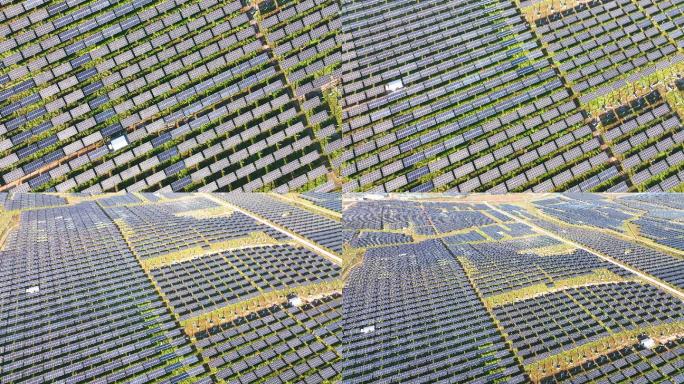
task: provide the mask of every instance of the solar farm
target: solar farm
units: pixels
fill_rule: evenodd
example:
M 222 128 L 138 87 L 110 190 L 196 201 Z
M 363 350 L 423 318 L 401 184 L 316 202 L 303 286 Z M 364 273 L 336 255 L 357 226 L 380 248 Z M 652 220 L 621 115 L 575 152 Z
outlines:
M 684 0 L 0 0 L 0 383 L 267 383 L 484 383 L 629 383 L 684 384 L 684 197 L 684 172 Z
M 399 0 L 66 0 L 14 0 L 0 10 L 0 192 L 170 192 L 287 191 L 458 192 L 645 192 L 684 191 L 684 4 L 681 0 Z
M 342 156 L 343 192 L 387 192 L 657 192 L 684 189 L 684 3 L 680 0 L 483 0 L 452 1 L 438 0 L 342 0 L 343 55 L 341 103 L 343 136 L 348 143 Z
M 512 194 L 502 195 L 420 194 L 358 194 L 343 195 L 346 258 L 354 262 L 343 289 L 342 381 L 346 383 L 398 382 L 547 383 L 683 383 L 684 375 L 684 202 L 678 194 Z
M 343 145 L 340 129 L 336 86 L 341 65 L 340 8 L 339 0 L 95 0 L 34 0 L 28 1 L 4 1 L 0 10 L 0 191 L 23 192 L 32 191 L 93 193 L 126 191 L 201 192 L 228 191 L 301 191 L 328 192 L 339 188 L 334 172 L 342 162 L 337 156 Z
M 129 194 L 0 194 L 0 383 L 58 382 L 63 383 L 281 383 L 299 381 L 316 383 L 340 381 L 341 374 L 342 300 L 341 259 L 341 213 L 311 202 L 327 205 L 340 201 L 340 194 L 250 194 L 249 200 L 232 194 L 133 193 Z M 244 201 L 262 203 L 262 209 L 254 212 Z M 301 221 L 273 222 L 272 219 L 293 216 Z M 303 224 L 316 219 L 317 231 Z

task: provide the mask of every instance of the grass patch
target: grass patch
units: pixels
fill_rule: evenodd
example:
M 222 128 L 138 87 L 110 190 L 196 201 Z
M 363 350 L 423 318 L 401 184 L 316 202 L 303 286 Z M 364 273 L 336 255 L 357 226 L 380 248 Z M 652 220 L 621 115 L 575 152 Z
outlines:
M 201 315 L 181 321 L 181 325 L 188 336 L 193 337 L 196 333 L 207 330 L 217 325 L 229 322 L 236 318 L 243 317 L 249 314 L 271 306 L 286 303 L 288 295 L 293 294 L 298 296 L 305 302 L 330 295 L 335 292 L 341 292 L 343 285 L 343 281 L 339 279 L 337 280 L 267 292 L 255 297 L 236 303 L 230 304 Z
M 569 244 L 562 243 L 558 244 L 522 250 L 518 251 L 519 254 L 535 254 L 541 256 L 549 256 L 564 255 L 569 254 L 578 249 Z
M 622 348 L 633 345 L 639 342 L 637 336 L 641 334 L 645 334 L 657 341 L 661 343 L 678 336 L 684 335 L 684 322 L 680 321 L 673 323 L 663 324 L 655 326 L 638 328 L 634 330 L 620 332 L 606 337 L 596 341 L 588 343 L 546 358 L 537 362 L 525 366 L 525 369 L 529 374 L 533 382 L 538 382 L 543 378 L 561 371 L 566 370 L 590 360 L 593 360 L 601 356 Z
M 554 281 L 552 286 L 548 286 L 544 283 L 537 284 L 510 291 L 484 298 L 485 305 L 491 308 L 497 307 L 528 299 L 537 296 L 554 292 L 565 289 L 595 284 L 606 283 L 610 283 L 624 281 L 622 277 L 605 268 L 595 270 L 588 274 L 568 278 Z
M 216 207 L 189 211 L 176 213 L 173 215 L 180 217 L 188 217 L 192 218 L 199 219 L 213 218 L 219 216 L 230 216 L 235 210 L 225 206 L 219 206 L 221 207 Z
M 659 70 L 636 81 L 629 83 L 622 87 L 614 90 L 607 94 L 597 98 L 588 103 L 585 107 L 588 113 L 593 116 L 597 117 L 604 113 L 606 109 L 613 109 L 626 104 L 638 97 L 644 96 L 652 91 L 651 85 L 674 84 L 679 75 L 684 74 L 684 62 L 680 62 L 663 69 Z M 664 87 L 659 87 L 662 95 L 670 102 L 674 102 L 672 106 L 681 114 L 684 107 L 676 104 L 677 96 L 666 96 L 670 94 L 676 94 L 676 91 L 670 92 L 664 92 Z
M 244 247 L 248 247 L 260 245 L 269 245 L 280 244 L 282 243 L 264 232 L 252 232 L 247 236 L 222 242 L 210 243 L 208 249 L 198 246 L 143 260 L 141 262 L 143 266 L 146 270 L 150 270 L 173 264 L 191 260 L 202 256 L 208 253 Z

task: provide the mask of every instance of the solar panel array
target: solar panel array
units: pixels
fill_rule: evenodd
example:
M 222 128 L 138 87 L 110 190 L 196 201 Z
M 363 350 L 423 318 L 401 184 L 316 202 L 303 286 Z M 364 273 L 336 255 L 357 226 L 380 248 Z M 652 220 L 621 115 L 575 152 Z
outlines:
M 332 211 L 340 213 L 342 212 L 342 203 L 339 194 L 334 193 L 318 192 L 306 192 L 299 195 L 304 199 L 310 201 L 319 207 L 326 208 Z
M 618 82 L 628 74 L 633 76 L 646 69 L 664 58 L 679 61 L 683 59 L 669 39 L 669 35 L 661 33 L 656 24 L 631 0 L 593 0 L 576 6 L 561 13 L 557 13 L 535 21 L 543 42 L 547 44 L 554 58 L 560 65 L 561 70 L 569 81 L 574 92 L 581 95 L 580 100 L 584 103 L 615 88 L 614 80 Z
M 112 195 L 98 200 L 99 204 L 104 207 L 111 207 L 123 205 L 133 204 L 137 204 L 143 201 L 133 194 L 123 194 L 121 195 Z
M 642 194 L 627 196 L 570 194 L 525 198 L 429 196 L 429 201 L 386 200 L 345 202 L 344 229 L 350 250 L 363 249 L 361 262 L 350 270 L 341 293 L 335 288 L 344 268 L 282 232 L 289 231 L 326 248 L 341 250 L 342 226 L 332 215 L 308 202 L 333 206 L 334 195 L 321 194 L 280 196 L 263 194 L 191 195 L 171 194 L 98 195 L 0 195 L 4 205 L 0 268 L 3 306 L 0 314 L 1 382 L 62 381 L 66 382 L 119 381 L 148 382 L 407 382 L 591 382 L 597 380 L 679 382 L 684 373 L 683 300 L 616 264 L 622 263 L 681 290 L 682 268 L 677 266 L 684 207 L 676 194 Z M 307 286 L 311 295 L 298 296 Z
M 684 173 L 680 171 L 684 158 L 681 147 L 684 142 L 683 124 L 680 117 L 657 90 L 626 104 L 601 116 L 602 124 L 606 131 L 603 135 L 613 154 L 622 158 L 621 169 L 622 176 L 617 176 L 622 180 L 620 190 L 660 192 L 671 190 L 684 182 Z
M 0 141 L 0 180 L 5 190 L 24 191 L 194 191 L 332 189 L 336 186 L 327 176 L 334 168 L 333 153 L 342 146 L 337 118 L 328 99 L 339 72 L 341 54 L 339 4 L 336 0 L 262 1 L 258 6 L 247 0 L 137 0 L 84 2 L 78 1 L 40 1 L 7 3 L 0 14 Z
M 534 252 L 534 249 L 541 246 L 559 244 L 548 237 L 535 237 L 521 241 L 516 240 L 502 241 L 495 243 L 469 244 L 455 244 L 448 247 L 454 256 L 464 256 L 474 268 L 473 278 L 483 296 L 489 296 L 537 284 L 546 284 L 552 286 L 555 281 L 588 274 L 603 267 L 621 275 L 630 275 L 626 271 L 602 260 L 587 251 L 577 249 L 564 254 L 552 255 L 542 255 Z M 529 249 L 533 252 L 518 253 Z
M 619 382 L 629 380 L 637 382 L 665 380 L 671 376 L 671 381 L 675 383 L 684 380 L 684 375 L 681 371 L 684 366 L 684 338 L 678 338 L 662 345 L 653 350 L 645 348 L 639 343 L 634 344 L 588 361 L 583 364 L 542 379 L 542 383 L 547 384 L 567 382 L 571 380 L 582 383 L 605 380 L 612 382 Z
M 89 202 L 71 206 L 27 211 L 22 213 L 19 228 L 11 234 L 0 256 L 3 290 L 0 335 L 2 382 L 95 382 L 168 380 L 174 382 L 201 375 L 206 371 L 199 360 L 188 336 L 184 334 L 143 271 L 114 224 L 95 203 Z
M 625 207 L 614 206 L 604 201 L 579 201 L 575 199 L 571 200 L 559 198 L 561 199 L 551 199 L 539 201 L 535 205 L 543 212 L 549 215 L 570 223 L 576 223 L 591 226 L 598 228 L 608 228 L 618 231 L 622 231 L 623 222 L 633 216 L 631 213 L 624 212 Z
M 463 204 L 457 205 L 434 202 L 427 202 L 419 204 L 409 201 L 398 201 L 389 200 L 376 202 L 377 206 L 360 204 L 349 207 L 344 211 L 343 219 L 346 228 L 373 230 L 402 230 L 410 228 L 417 234 L 424 235 L 441 234 L 464 230 L 470 228 L 482 228 L 483 230 L 499 222 L 504 223 L 512 220 L 508 217 L 503 217 L 497 212 L 482 204 Z M 519 223 L 510 223 L 512 229 L 518 228 Z M 363 233 L 359 237 L 371 236 L 371 232 L 367 234 Z M 498 231 L 506 231 L 502 227 Z M 379 237 L 381 234 L 375 233 Z
M 296 206 L 288 204 L 265 195 L 253 194 L 223 194 L 219 196 L 232 204 L 250 211 L 278 225 L 288 229 L 339 254 L 342 250 L 342 241 L 341 224 L 337 221 Z
M 177 314 L 184 319 L 253 297 L 269 291 L 332 280 L 339 277 L 340 267 L 306 249 L 293 247 L 289 245 L 273 245 L 231 250 L 206 256 L 199 258 L 162 267 L 150 272 Z
M 343 292 L 344 329 L 343 346 L 343 381 L 350 383 L 381 382 L 436 382 L 441 380 L 453 382 L 525 382 L 526 378 L 519 363 L 477 295 L 459 264 L 438 241 L 429 240 L 418 244 L 383 247 L 367 251 L 362 266 L 352 272 Z
M 319 383 L 339 381 L 341 367 L 341 357 L 339 352 L 341 333 L 341 296 L 336 294 L 318 299 L 301 307 L 296 307 L 286 304 L 275 305 L 250 316 L 236 319 L 229 323 L 212 328 L 198 335 L 197 344 L 203 349 L 202 354 L 211 368 L 217 370 L 216 377 L 218 382 L 227 382 L 238 381 L 242 383 L 261 382 L 285 383 L 303 380 L 308 383 Z
M 341 369 L 341 322 L 340 266 L 273 227 L 234 210 L 214 196 L 177 194 L 93 195 L 0 194 L 11 210 L 0 210 L 0 383 L 47 382 L 80 383 L 104 382 L 159 383 L 221 383 L 232 380 L 286 382 L 298 379 L 316 383 L 339 380 Z M 194 246 L 192 253 L 183 252 Z
M 674 270 L 681 260 L 676 255 L 646 246 L 645 241 L 651 241 L 676 251 L 684 249 L 682 241 L 684 237 L 684 206 L 679 201 L 677 194 L 653 194 L 649 193 L 620 196 L 610 200 L 599 197 L 587 200 L 584 195 L 568 195 L 536 201 L 535 206 L 544 214 L 561 221 L 557 222 L 531 217 L 539 226 L 559 232 L 577 242 L 642 270 L 658 276 L 675 285 L 681 284 Z M 635 243 L 625 239 L 634 235 L 636 230 L 642 241 Z M 609 229 L 615 233 L 595 232 L 586 227 Z M 520 211 L 510 211 L 520 217 Z
M 627 205 L 632 204 L 637 204 L 648 207 L 651 212 L 655 209 L 659 209 L 660 213 L 667 212 L 671 212 L 673 208 L 674 210 L 673 214 L 677 215 L 677 210 L 684 210 L 684 201 L 675 197 L 678 195 L 670 194 L 655 194 L 651 193 L 645 194 L 635 194 L 637 193 L 623 196 L 619 199 L 620 203 Z
M 53 195 L 35 194 L 18 193 L 10 195 L 3 193 L 4 209 L 7 210 L 20 210 L 28 208 L 37 208 L 64 205 L 66 202 L 63 198 Z
M 347 162 L 340 172 L 346 179 L 343 191 L 411 191 L 504 192 L 670 190 L 683 184 L 681 111 L 677 113 L 668 102 L 679 99 L 677 108 L 681 108 L 681 67 L 684 57 L 682 50 L 681 2 L 645 0 L 598 0 L 575 2 L 485 0 L 454 3 L 440 0 L 421 1 L 343 0 L 342 25 L 344 40 L 342 79 L 343 136 L 350 142 L 342 156 Z M 622 133 L 604 116 L 616 113 L 604 99 L 619 91 L 627 105 L 616 109 L 636 107 L 632 114 L 639 118 Z M 657 73 L 671 69 L 678 77 L 664 79 Z M 653 92 L 634 91 L 647 81 Z
M 349 242 L 350 245 L 357 248 L 363 248 L 373 246 L 378 246 L 413 242 L 413 238 L 409 235 L 398 233 L 389 233 L 367 232 L 363 232 L 352 238 Z
M 684 220 L 684 208 L 679 201 L 681 197 L 677 194 L 654 194 L 650 193 L 623 196 L 610 200 L 595 194 L 595 199 L 581 201 L 582 195 L 565 195 L 537 201 L 533 204 L 549 217 L 525 216 L 522 211 L 511 206 L 503 207 L 506 211 L 518 217 L 528 219 L 536 225 L 606 256 L 610 257 L 677 287 L 683 287 L 684 281 L 681 271 L 684 266 L 684 258 L 665 249 L 659 249 L 649 245 L 647 241 L 667 247 L 675 251 L 681 251 L 683 234 L 681 224 Z M 640 239 L 633 239 L 636 230 Z M 561 221 L 549 219 L 554 218 Z
M 650 239 L 660 244 L 679 250 L 684 251 L 684 222 L 680 220 L 678 221 L 672 221 L 665 218 L 644 217 L 634 221 L 635 224 L 638 225 L 641 235 Z
M 629 382 L 679 383 L 684 376 L 684 292 L 680 283 L 684 269 L 676 264 L 684 260 L 676 247 L 661 249 L 656 240 L 671 239 L 680 233 L 679 225 L 684 219 L 684 208 L 677 194 L 593 195 L 567 193 L 560 195 L 472 195 L 452 197 L 446 194 L 404 195 L 389 196 L 354 194 L 346 196 L 344 222 L 350 249 L 363 255 L 359 265 L 352 270 L 343 291 L 343 382 L 510 382 L 565 383 Z M 460 222 L 462 226 L 438 231 L 439 223 Z M 643 277 L 660 279 L 656 283 Z
M 578 228 L 562 227 L 549 222 L 539 221 L 538 225 L 545 229 L 551 230 L 573 241 L 649 274 L 680 288 L 684 288 L 684 276 L 682 272 L 684 265 L 684 259 L 609 234 Z
M 672 39 L 676 41 L 677 46 L 680 48 L 684 47 L 684 31 L 679 27 L 684 19 L 681 17 L 684 16 L 684 7 L 681 0 L 667 0 L 655 2 L 641 0 L 637 3 L 642 7 L 643 7 L 647 14 L 651 17 L 659 24 L 660 28 L 666 31 Z
M 0 13 L 0 191 L 114 192 L 161 191 L 384 191 L 667 191 L 684 185 L 684 160 L 681 116 L 684 56 L 681 0 L 598 0 L 564 3 L 554 8 L 551 1 L 470 0 L 456 4 L 438 0 L 385 1 L 381 0 L 148 0 L 49 1 L 10 2 Z M 623 106 L 603 101 L 619 90 Z M 605 117 L 618 113 L 627 126 Z
M 205 247 L 211 244 L 242 237 L 254 232 L 263 232 L 277 239 L 284 239 L 286 236 L 272 228 L 266 226 L 239 212 L 235 212 L 228 217 L 215 217 L 199 219 L 174 215 L 163 208 L 164 204 L 159 204 L 154 206 L 118 207 L 106 209 L 112 218 L 122 220 L 125 226 L 128 240 L 133 251 L 143 259 L 150 258 L 172 252 L 199 246 Z
M 611 332 L 634 329 L 640 326 L 648 326 L 677 321 L 684 314 L 681 301 L 652 287 L 631 283 L 619 283 L 593 286 L 576 289 L 570 289 L 500 307 L 495 309 L 496 317 L 501 321 L 516 349 L 523 357 L 526 364 L 549 356 L 605 337 Z M 537 335 L 544 335 L 542 340 Z

